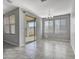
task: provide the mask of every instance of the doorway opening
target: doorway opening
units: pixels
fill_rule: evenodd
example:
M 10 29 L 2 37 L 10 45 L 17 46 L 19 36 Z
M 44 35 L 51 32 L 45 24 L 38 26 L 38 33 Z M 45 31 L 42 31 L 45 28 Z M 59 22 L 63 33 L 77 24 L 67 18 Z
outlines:
M 25 43 L 29 43 L 35 41 L 36 39 L 36 18 L 35 18 L 31 16 L 27 16 L 26 14 L 25 19 Z

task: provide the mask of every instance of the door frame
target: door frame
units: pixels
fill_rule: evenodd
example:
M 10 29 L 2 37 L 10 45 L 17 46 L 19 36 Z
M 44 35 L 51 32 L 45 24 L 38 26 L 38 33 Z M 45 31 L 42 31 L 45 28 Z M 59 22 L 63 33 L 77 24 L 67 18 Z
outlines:
M 26 18 L 24 18 L 24 21 L 26 21 L 24 25 L 26 25 L 27 24 L 27 22 L 31 22 L 34 21 L 34 40 L 33 41 L 25 42 L 25 43 L 30 43 L 30 42 L 36 41 L 35 35 L 36 35 L 36 27 L 35 26 L 36 25 L 35 22 L 36 22 L 36 18 L 32 16 L 29 16 L 29 15 L 25 15 L 25 17 L 27 16 L 27 17 L 30 17 L 33 18 L 33 20 L 26 20 Z M 24 32 L 26 32 L 27 33 L 27 29 L 25 29 L 25 27 L 24 27 Z M 26 40 L 26 36 L 25 33 L 24 33 L 24 38 L 25 38 L 25 40 L 24 41 Z M 26 27 L 27 28 L 27 27 Z

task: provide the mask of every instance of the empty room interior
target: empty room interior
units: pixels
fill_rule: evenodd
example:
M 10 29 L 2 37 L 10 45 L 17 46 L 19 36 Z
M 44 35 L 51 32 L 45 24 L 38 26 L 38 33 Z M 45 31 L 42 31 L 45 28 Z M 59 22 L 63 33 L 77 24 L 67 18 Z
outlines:
M 75 0 L 3 0 L 3 58 L 6 59 L 75 59 Z

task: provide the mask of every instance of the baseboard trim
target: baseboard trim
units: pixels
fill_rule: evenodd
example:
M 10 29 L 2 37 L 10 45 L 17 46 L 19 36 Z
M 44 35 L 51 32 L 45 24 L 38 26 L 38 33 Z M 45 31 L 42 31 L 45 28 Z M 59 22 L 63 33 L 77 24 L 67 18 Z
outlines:
M 70 44 L 72 49 L 75 55 L 75 51 L 71 43 Z
M 2 40 L 10 44 L 17 46 L 17 44 L 13 42 L 6 40 Z

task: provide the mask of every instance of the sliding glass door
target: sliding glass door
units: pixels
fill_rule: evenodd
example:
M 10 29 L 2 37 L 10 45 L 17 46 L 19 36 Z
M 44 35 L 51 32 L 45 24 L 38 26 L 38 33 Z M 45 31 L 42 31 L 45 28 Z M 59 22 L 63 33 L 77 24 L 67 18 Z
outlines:
M 36 19 L 30 16 L 26 16 L 25 25 L 25 41 L 26 43 L 31 42 L 36 40 Z

